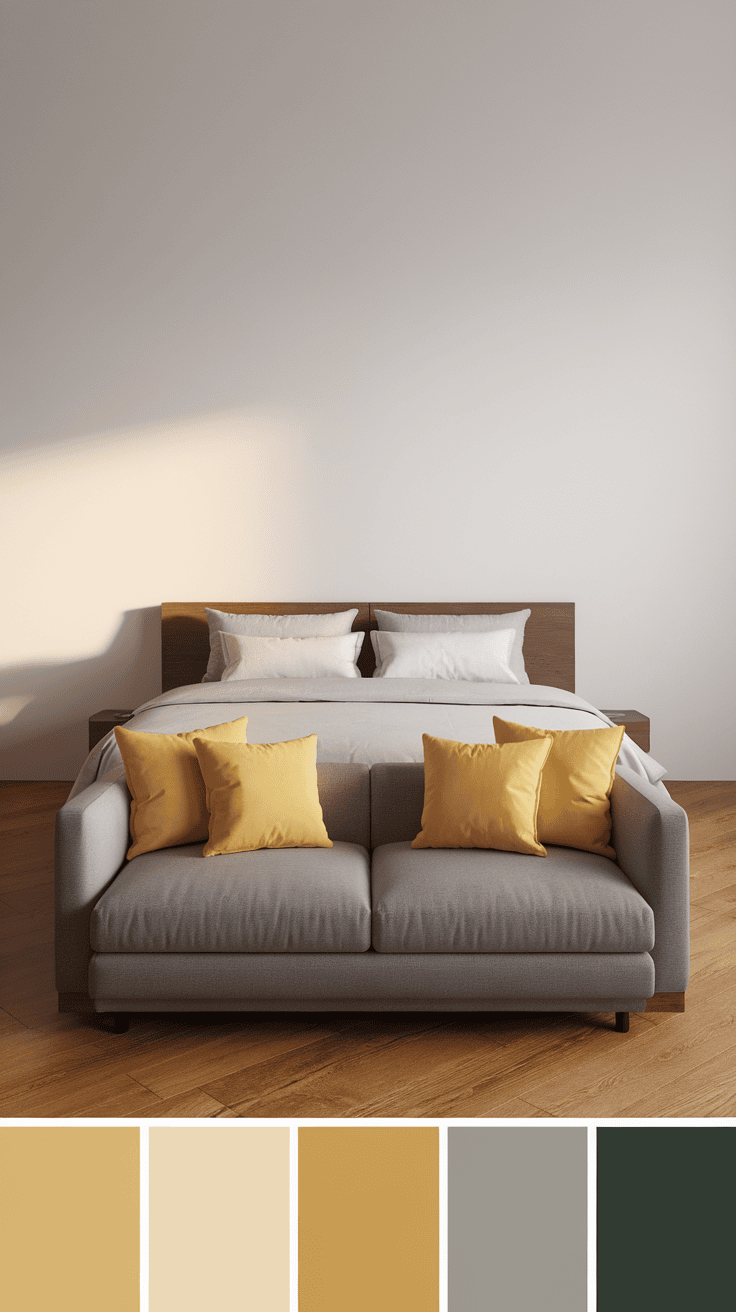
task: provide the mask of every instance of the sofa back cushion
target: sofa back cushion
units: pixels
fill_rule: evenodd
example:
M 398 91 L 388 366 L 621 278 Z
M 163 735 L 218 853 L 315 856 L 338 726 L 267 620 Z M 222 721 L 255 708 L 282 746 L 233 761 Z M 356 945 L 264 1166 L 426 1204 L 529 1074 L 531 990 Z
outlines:
M 411 841 L 420 833 L 424 800 L 424 763 L 378 763 L 371 766 L 371 847 L 375 848 L 390 843 Z
M 370 847 L 370 771 L 368 765 L 357 763 L 317 763 L 317 782 L 320 802 L 327 832 L 332 841 L 357 844 L 367 849 Z M 423 799 L 423 765 L 419 767 L 422 777 L 421 790 Z

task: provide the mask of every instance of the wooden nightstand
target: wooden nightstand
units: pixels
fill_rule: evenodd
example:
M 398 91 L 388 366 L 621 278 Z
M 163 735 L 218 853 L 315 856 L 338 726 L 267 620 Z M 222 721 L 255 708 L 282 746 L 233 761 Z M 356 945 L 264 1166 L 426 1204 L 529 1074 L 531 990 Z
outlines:
M 134 710 L 106 709 L 93 714 L 89 719 L 89 752 L 116 725 L 123 725 L 134 715 Z
M 650 751 L 650 721 L 648 717 L 634 710 L 609 710 L 602 710 L 616 725 L 624 725 L 625 731 L 632 740 L 646 752 Z

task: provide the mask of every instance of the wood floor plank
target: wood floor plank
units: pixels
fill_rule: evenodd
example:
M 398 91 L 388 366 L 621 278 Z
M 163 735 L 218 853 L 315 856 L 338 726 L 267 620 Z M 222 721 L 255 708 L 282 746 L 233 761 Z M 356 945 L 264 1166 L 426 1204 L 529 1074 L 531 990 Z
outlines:
M 83 1074 L 93 1086 L 96 1081 L 128 1074 L 116 1069 L 113 1062 L 108 1066 L 105 1053 L 93 1043 L 58 1049 L 52 1055 L 38 1048 L 26 1050 L 26 1061 L 10 1064 L 3 1077 L 2 1096 L 0 1100 L 0 1114 L 19 1115 L 18 1107 L 30 1096 L 35 1097 L 43 1091 L 50 1097 L 55 1097 L 56 1089 Z
M 275 1028 L 270 1023 L 257 1029 L 250 1023 L 241 1024 L 228 1035 L 209 1037 L 208 1041 L 175 1054 L 154 1056 L 145 1062 L 135 1059 L 129 1062 L 130 1073 L 163 1099 L 182 1093 L 193 1086 L 206 1087 L 277 1057 L 287 1057 L 298 1049 L 307 1047 L 325 1037 L 325 1031 Z
M 143 1108 L 136 1113 L 140 1119 L 189 1118 L 213 1118 L 234 1117 L 235 1113 L 207 1095 L 199 1089 L 195 1088 Z
M 719 890 L 703 898 L 693 902 L 693 907 L 698 910 L 726 914 L 736 917 L 736 879 L 734 884 Z
M 736 1009 L 728 999 L 709 1009 L 707 1019 L 687 1013 L 678 1017 L 678 1026 L 658 1027 L 654 1034 L 632 1034 L 619 1036 L 633 1052 L 625 1065 L 618 1061 L 615 1053 L 590 1052 L 580 1060 L 572 1089 L 570 1071 L 563 1071 L 528 1088 L 527 1095 L 530 1101 L 559 1117 L 621 1117 L 624 1108 L 643 1100 L 649 1101 L 650 1109 L 647 1115 L 660 1114 L 651 1110 L 653 1090 L 658 1097 L 663 1087 L 684 1076 L 710 1058 L 726 1052 L 736 1040 Z
M 695 943 L 691 945 L 690 963 L 692 975 L 696 975 L 705 964 L 715 958 L 719 959 L 725 954 L 732 953 L 736 944 L 736 919 L 727 912 L 708 910 L 698 921 L 698 932 Z
M 3 1043 L 5 1044 L 11 1040 L 12 1036 L 28 1033 L 28 1028 L 3 1008 L 0 1008 L 0 1032 L 3 1036 Z
M 424 1028 L 421 1021 L 414 1024 L 408 1019 L 403 1025 L 392 1017 L 386 1025 L 375 1025 L 369 1018 L 355 1022 L 350 1028 L 330 1034 L 293 1052 L 269 1058 L 255 1067 L 249 1066 L 229 1076 L 202 1086 L 210 1095 L 244 1115 L 277 1115 L 270 1112 L 252 1112 L 244 1109 L 255 1099 L 271 1099 L 304 1080 L 314 1080 L 344 1061 L 347 1054 L 353 1053 L 353 1061 L 369 1055 L 373 1057 L 384 1048 L 391 1048 L 398 1054 L 400 1039 Z
M 525 1100 L 516 1098 L 499 1105 L 494 1112 L 494 1118 L 503 1119 L 517 1118 L 522 1119 L 550 1119 L 549 1113 L 534 1106 Z
M 736 1114 L 736 1044 L 732 1044 L 709 1060 L 698 1065 L 687 1074 L 658 1089 L 656 1097 L 656 1111 L 651 1110 L 654 1100 L 651 1090 L 642 1098 L 621 1109 L 619 1116 L 629 1118 L 642 1118 L 651 1116 L 676 1118 L 703 1117 L 735 1118 Z
M 719 982 L 722 977 L 727 977 L 736 963 L 736 919 L 722 914 L 716 917 L 709 918 L 709 922 L 701 928 L 702 937 L 699 936 L 691 948 L 691 988 L 696 981 L 707 981 L 710 993 L 714 996 L 721 991 Z
M 433 1033 L 409 1033 L 387 1042 L 376 1036 L 368 1049 L 358 1056 L 346 1057 L 341 1044 L 338 1059 L 322 1066 L 319 1071 L 307 1070 L 301 1078 L 251 1097 L 232 1100 L 232 1096 L 225 1099 L 240 1115 L 287 1117 L 305 1116 L 360 1117 L 416 1115 L 406 1105 L 419 1072 L 427 1079 L 438 1080 L 471 1053 L 478 1050 L 477 1036 L 465 1031 L 448 1034 L 442 1027 Z
M 435 1072 L 414 1082 L 412 1086 L 402 1090 L 403 1111 L 399 1111 L 388 1093 L 383 1099 L 361 1104 L 360 1116 L 439 1116 L 447 1118 L 466 1116 L 495 1117 L 498 1107 L 512 1098 L 520 1097 L 550 1111 L 533 1092 L 534 1074 L 540 1069 L 554 1069 L 557 1063 L 566 1071 L 576 1057 L 582 1060 L 592 1052 L 609 1052 L 616 1040 L 627 1037 L 612 1032 L 580 1026 L 571 1017 L 569 1029 L 546 1035 L 543 1031 L 496 1052 L 478 1050 L 466 1060 L 460 1060 L 445 1072 Z M 632 1016 L 632 1026 L 645 1026 L 645 1021 Z
M 18 997 L 12 996 L 2 998 L 2 1006 L 14 1017 L 30 1028 L 55 1027 L 58 1016 L 58 996 L 51 981 L 53 977 L 51 964 L 44 959 L 38 974 L 44 976 L 39 979 L 37 991 L 34 989 Z
M 291 1116 L 490 1117 L 532 1119 L 605 1116 L 732 1116 L 736 1065 L 733 1018 L 736 1014 L 736 785 L 668 782 L 672 796 L 689 810 L 691 836 L 692 894 L 692 974 L 684 1014 L 633 1014 L 628 1035 L 614 1034 L 611 1015 L 524 1014 L 410 1015 L 134 1016 L 128 1034 L 114 1035 L 108 1017 L 59 1015 L 53 984 L 52 922 L 54 813 L 67 797 L 69 784 L 0 784 L 0 908 L 4 919 L 0 934 L 6 966 L 0 990 L 0 1031 L 7 1060 L 0 1069 L 0 1115 L 65 1117 L 90 1115 L 150 1118 Z
M 139 1116 L 143 1108 L 152 1105 L 154 1099 L 152 1093 L 126 1075 L 104 1076 L 97 1072 L 90 1078 L 72 1074 L 55 1082 L 51 1090 L 46 1086 L 37 1088 L 31 1084 L 19 1095 L 10 1100 L 4 1099 L 0 1102 L 0 1115 L 4 1117 L 91 1117 L 95 1116 L 126 1117 Z
M 736 961 L 730 965 L 727 964 L 715 974 L 705 970 L 691 977 L 686 996 L 687 1000 L 686 1013 L 691 1016 L 706 1016 L 713 1005 L 727 999 L 736 1007 Z M 673 1019 L 672 1015 L 664 1015 L 664 1019 Z
M 30 1029 L 17 1023 L 19 1029 L 3 1035 L 3 1089 L 11 1089 L 13 1079 L 22 1080 L 51 1068 L 52 1063 L 69 1053 L 82 1049 L 103 1051 L 98 1041 L 98 1036 L 85 1025 L 77 1025 L 51 1031 Z

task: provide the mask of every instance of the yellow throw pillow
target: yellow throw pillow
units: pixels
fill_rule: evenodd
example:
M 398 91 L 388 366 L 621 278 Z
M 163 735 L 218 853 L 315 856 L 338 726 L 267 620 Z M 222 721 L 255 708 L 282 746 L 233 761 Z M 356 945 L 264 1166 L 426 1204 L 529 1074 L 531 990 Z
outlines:
M 130 822 L 132 845 L 126 854 L 129 860 L 143 853 L 166 847 L 205 841 L 208 836 L 208 800 L 193 741 L 196 735 L 211 740 L 245 742 L 248 716 L 235 721 L 178 734 L 158 734 L 115 727 L 114 731 L 125 769 L 127 783 L 132 799 Z
M 616 763 L 624 732 L 623 726 L 588 730 L 553 731 L 507 722 L 494 716 L 494 730 L 497 742 L 504 744 L 521 743 L 546 737 L 551 738 L 552 747 L 543 771 L 541 795 L 537 820 L 539 838 L 542 842 L 587 850 L 615 860 L 615 852 L 611 845 L 610 798 Z
M 547 856 L 538 839 L 536 821 L 541 785 L 541 773 L 552 743 L 544 740 L 516 745 L 469 744 L 437 738 L 423 734 L 425 791 L 421 833 L 412 842 L 412 848 L 485 848 Z
M 300 739 L 269 744 L 250 745 L 216 743 L 201 736 L 195 737 L 195 748 L 210 800 L 209 840 L 203 851 L 204 856 L 268 848 L 303 847 L 332 847 L 324 822 L 318 793 L 316 764 L 317 734 Z

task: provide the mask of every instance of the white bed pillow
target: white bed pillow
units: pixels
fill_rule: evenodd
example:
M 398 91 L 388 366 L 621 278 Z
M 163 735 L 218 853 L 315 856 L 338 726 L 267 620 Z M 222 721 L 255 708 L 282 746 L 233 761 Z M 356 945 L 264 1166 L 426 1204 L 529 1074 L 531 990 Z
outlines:
M 232 614 L 206 608 L 210 639 L 210 655 L 207 670 L 202 679 L 203 683 L 219 681 L 222 677 L 225 666 L 219 635 L 221 631 L 256 637 L 287 638 L 301 638 L 321 636 L 336 636 L 349 634 L 358 612 L 357 608 L 338 613 L 265 615 L 261 614 Z
M 489 633 L 405 633 L 378 631 L 371 632 L 377 666 L 373 678 L 420 678 L 518 684 L 519 680 L 510 668 L 510 656 L 514 639 L 514 629 L 497 629 Z
M 509 665 L 518 682 L 527 685 L 530 681 L 525 669 L 523 654 L 523 644 L 525 625 L 531 614 L 530 608 L 499 615 L 479 614 L 452 615 L 448 614 L 406 614 L 376 609 L 375 614 L 379 631 L 436 633 L 463 632 L 492 632 L 498 629 L 514 629 L 515 633 Z
M 287 638 L 262 637 L 220 632 L 219 636 L 226 665 L 221 681 L 250 679 L 307 678 L 361 678 L 357 663 L 364 636 L 361 631 L 340 636 Z

